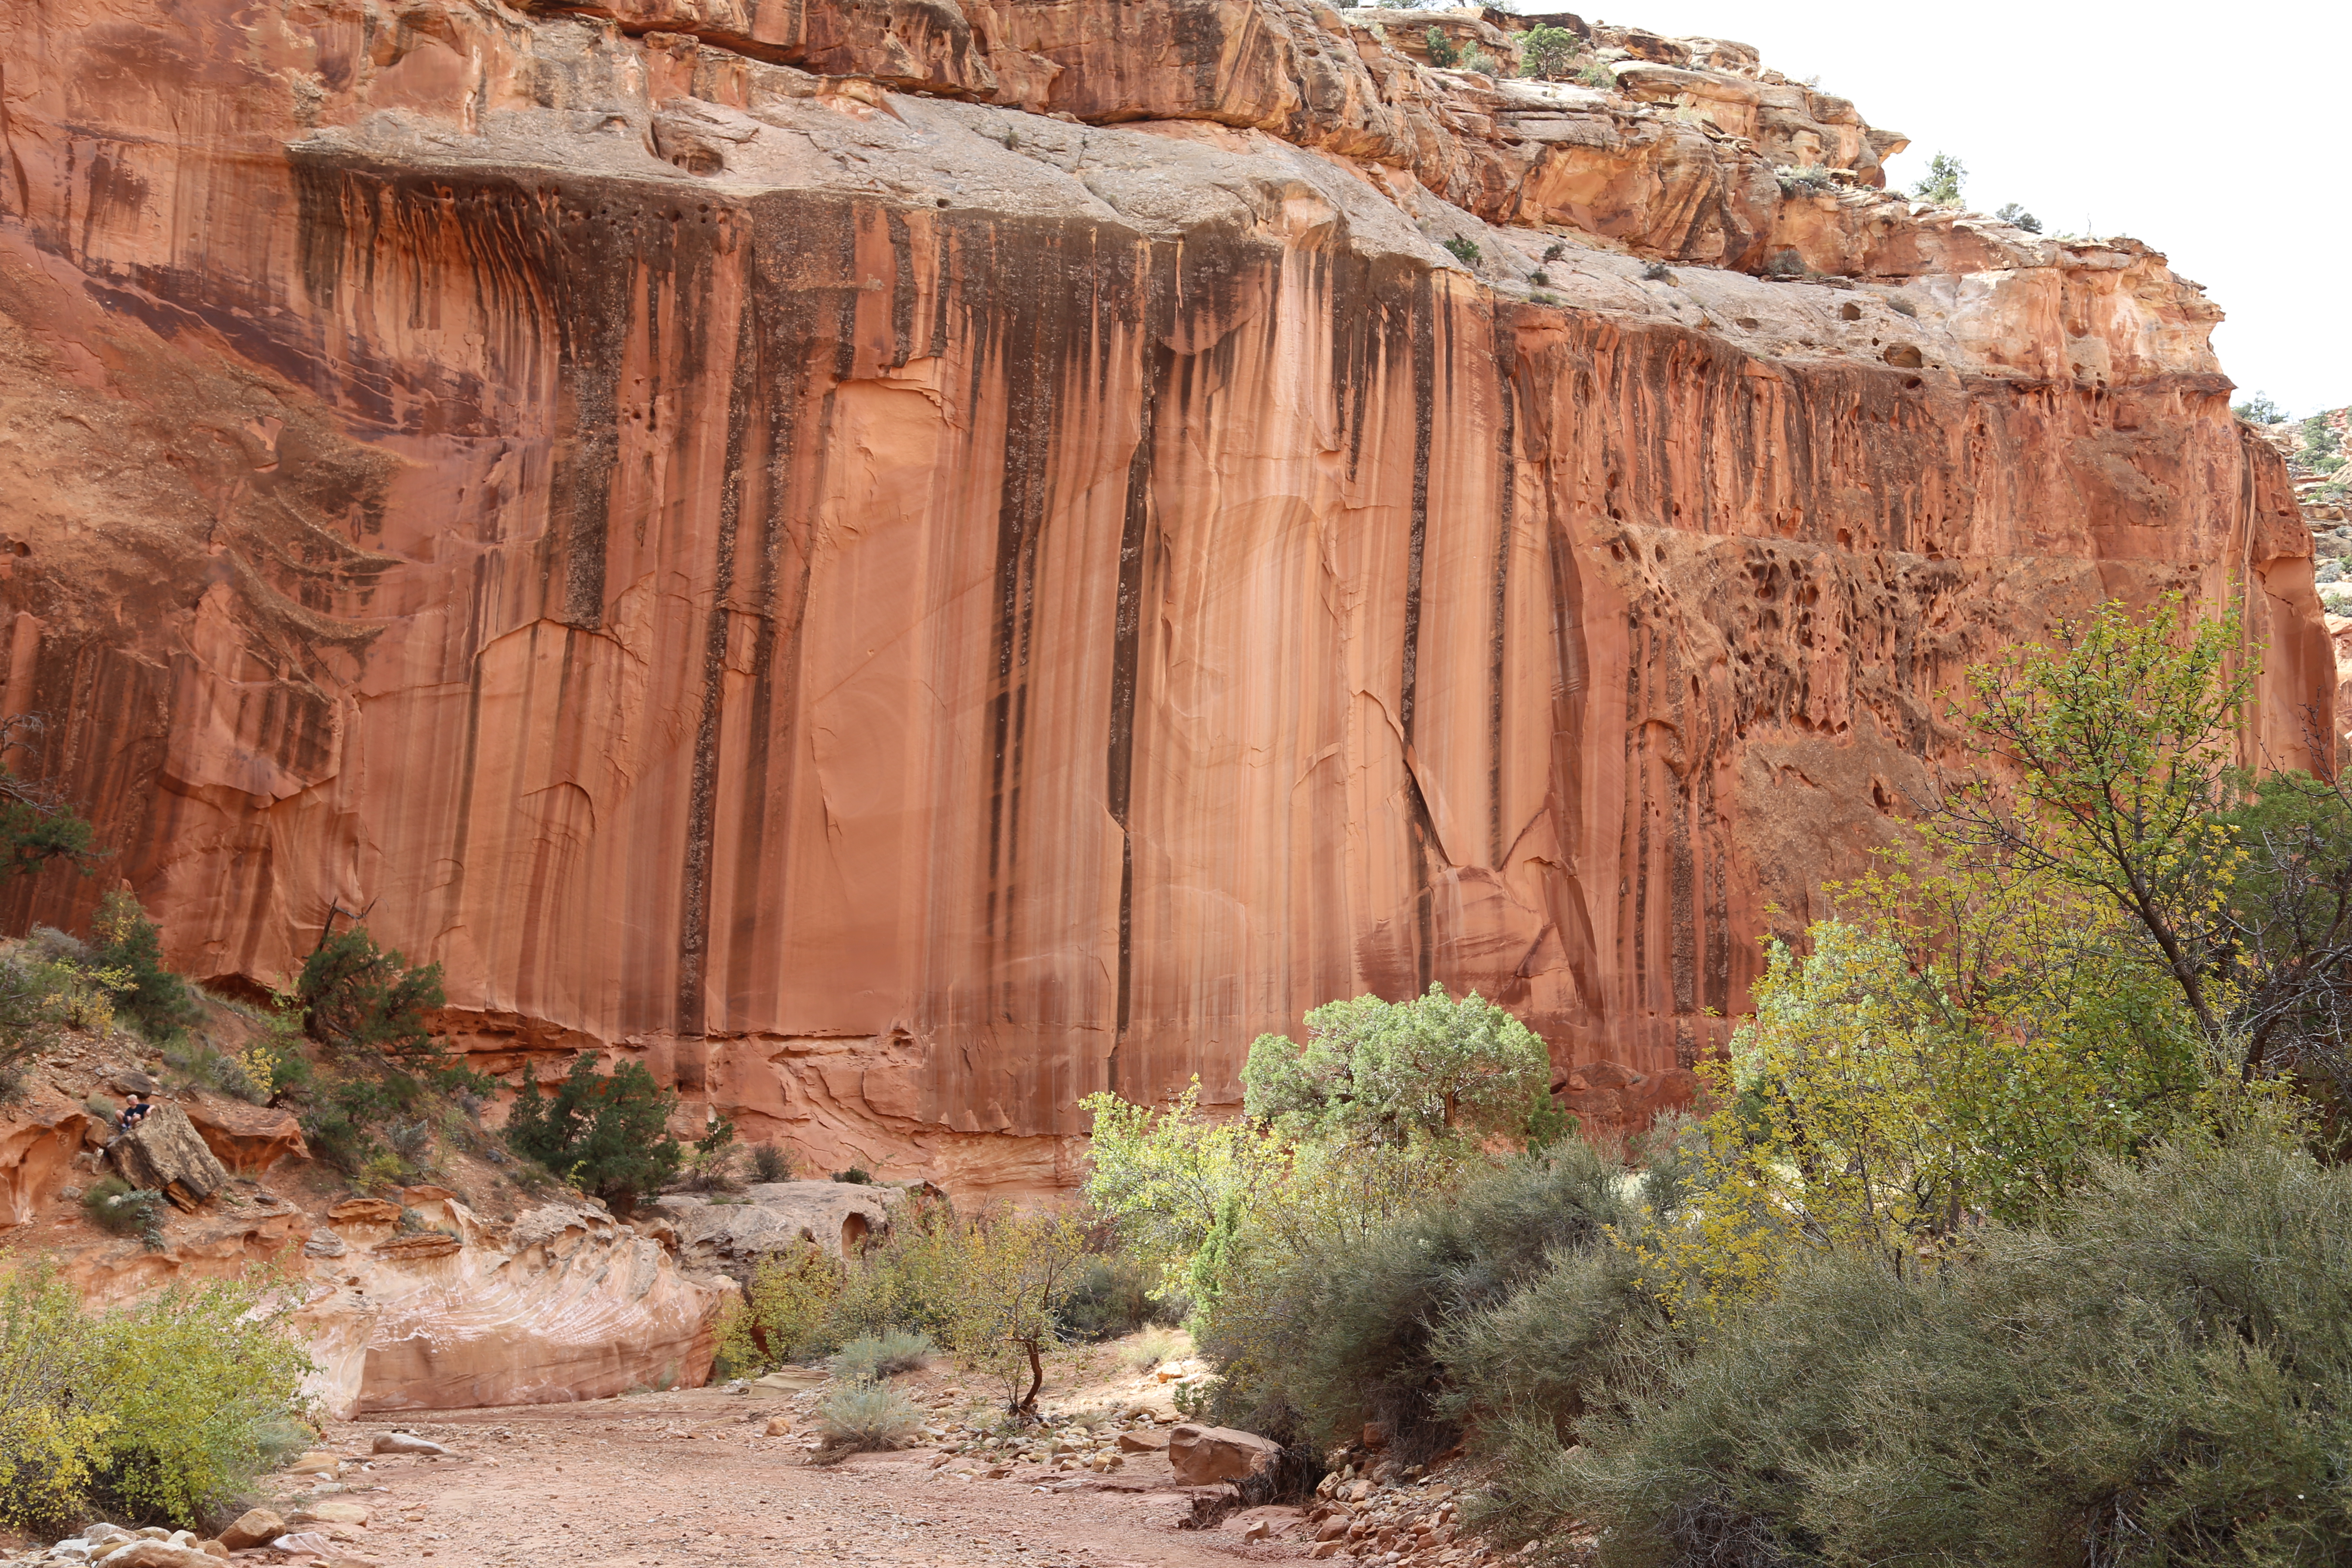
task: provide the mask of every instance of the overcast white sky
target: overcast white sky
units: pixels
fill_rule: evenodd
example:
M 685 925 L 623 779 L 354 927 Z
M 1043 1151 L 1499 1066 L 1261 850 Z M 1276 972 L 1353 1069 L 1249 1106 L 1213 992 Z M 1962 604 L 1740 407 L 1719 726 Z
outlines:
M 1763 5 L 1734 0 L 1568 0 L 1580 16 L 1668 34 L 1727 37 L 1759 47 L 1766 65 L 1853 100 L 1868 121 L 1906 132 L 1912 146 L 1890 164 L 1890 184 L 1919 179 L 1931 153 L 1949 150 L 1968 166 L 1968 205 L 1984 212 L 2015 200 L 2042 219 L 2047 230 L 2133 235 L 2167 254 L 2177 271 L 2201 283 L 2230 317 L 2215 335 L 2223 367 L 2245 393 L 2262 389 L 2296 416 L 2352 403 L 2352 184 L 2345 155 L 2352 116 L 2352 2 L 2298 0 L 2239 5 L 2120 4 L 2104 0 L 1979 0 L 1969 5 Z M 1521 0 L 1529 14 L 1560 8 L 1557 0 Z

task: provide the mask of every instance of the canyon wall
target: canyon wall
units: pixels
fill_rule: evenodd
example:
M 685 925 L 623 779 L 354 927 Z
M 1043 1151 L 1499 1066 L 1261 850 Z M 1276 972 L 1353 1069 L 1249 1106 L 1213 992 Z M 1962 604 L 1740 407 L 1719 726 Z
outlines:
M 2294 764 L 2331 743 L 2334 673 L 2303 526 L 2278 454 L 2231 420 L 2203 294 L 2133 241 L 2059 241 L 1885 196 L 1880 163 L 1902 140 L 1730 44 L 1596 29 L 1614 89 L 1431 69 L 1423 28 L 1508 47 L 1491 14 L 1342 12 L 1303 1 L 656 0 L 518 7 L 483 0 L 24 0 L 0 17 L 0 611 L 9 621 L 0 710 L 46 718 L 11 761 L 87 803 L 116 857 L 7 890 L 6 917 L 71 925 L 119 881 L 163 921 L 173 963 L 224 985 L 288 975 L 338 910 L 446 973 L 453 1038 L 507 1073 L 590 1046 L 630 1052 L 755 1138 L 977 1192 L 1064 1183 L 1083 1094 L 1235 1096 L 1247 1042 L 1334 995 L 1474 986 L 1525 1016 L 1561 1065 L 1656 1075 L 1722 1040 L 1769 930 L 1795 927 L 1961 760 L 1943 700 L 1969 664 L 2112 596 L 2238 605 L 2267 656 L 2247 753 Z

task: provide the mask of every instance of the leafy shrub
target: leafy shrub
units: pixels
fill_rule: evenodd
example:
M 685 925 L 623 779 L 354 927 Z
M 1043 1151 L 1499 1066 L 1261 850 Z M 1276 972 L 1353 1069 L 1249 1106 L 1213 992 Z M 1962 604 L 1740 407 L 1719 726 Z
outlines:
M 1498 74 L 1499 68 L 1496 60 L 1482 48 L 1474 46 L 1462 53 L 1457 68 L 1465 71 L 1491 75 Z
M 1482 255 L 1481 247 L 1474 241 L 1465 237 L 1455 236 L 1444 241 L 1443 247 L 1450 253 L 1466 268 L 1475 268 L 1480 261 Z
M 882 1451 L 904 1447 L 921 1426 L 922 1413 L 901 1394 L 884 1384 L 855 1383 L 835 1390 L 819 1406 L 817 1416 L 822 1441 L 816 1456 L 818 1462 L 835 1462 L 855 1453 Z
M 28 942 L 0 956 L 0 1104 L 21 1093 L 24 1064 L 57 1046 L 68 1028 L 101 1034 L 111 1026 L 113 994 L 121 973 L 89 963 L 68 946 L 50 950 Z
M 1675 276 L 1664 262 L 1653 261 L 1644 265 L 1641 274 L 1643 279 L 1649 281 L 1673 283 Z M 1787 252 L 1788 256 L 1794 252 Z
M 1954 155 L 1939 152 L 1931 156 L 1927 174 L 1913 185 L 1911 194 L 1916 200 L 1948 207 L 1958 207 L 1963 202 L 1962 193 L 1967 172 L 1960 161 Z
M 920 1368 L 938 1349 L 927 1336 L 897 1330 L 877 1336 L 863 1336 L 846 1342 L 830 1360 L 830 1368 L 835 1377 L 850 1382 L 875 1382 Z
M 832 1173 L 830 1179 L 835 1182 L 847 1184 L 868 1185 L 875 1184 L 875 1178 L 861 1166 L 854 1164 L 846 1170 Z
M 829 1325 L 845 1284 L 843 1265 L 811 1243 L 803 1242 L 788 1251 L 765 1258 L 755 1267 L 740 1301 L 730 1306 L 719 1328 L 720 1354 L 736 1370 L 763 1370 L 808 1356 L 835 1342 L 828 1337 Z
M 1777 184 L 1784 195 L 1818 195 L 1832 193 L 1835 188 L 1835 182 L 1826 168 L 1816 166 L 1791 167 L 1784 166 L 1775 170 Z
M 359 1175 L 370 1163 L 384 1153 L 376 1131 L 404 1108 L 400 1082 L 354 1075 L 332 1083 L 299 1118 L 306 1142 L 315 1158 L 349 1175 Z
M 1181 1295 L 1161 1290 L 1153 1272 L 1139 1258 L 1118 1253 L 1088 1257 L 1081 1265 L 1059 1315 L 1059 1327 L 1065 1337 L 1086 1342 L 1121 1337 L 1151 1323 L 1172 1325 L 1182 1321 L 1186 1304 Z
M 309 1361 L 278 1304 L 256 1282 L 210 1282 L 194 1289 L 173 1287 L 142 1305 L 99 1313 L 82 1306 L 71 1286 L 45 1260 L 15 1260 L 0 1280 L 0 1521 L 15 1529 L 50 1529 L 97 1512 L 192 1527 L 243 1493 L 282 1448 Z
M 598 1052 L 583 1052 L 553 1096 L 544 1095 L 528 1072 L 509 1110 L 505 1135 L 511 1148 L 625 1213 L 643 1194 L 656 1191 L 676 1174 L 687 1149 L 667 1131 L 677 1096 L 662 1089 L 642 1064 L 624 1061 L 608 1076 L 595 1071 Z M 694 1147 L 706 1152 L 723 1148 L 733 1136 L 733 1124 L 720 1118 Z
M 737 1172 L 736 1149 L 723 1145 L 708 1149 L 696 1147 L 686 1152 L 681 1173 L 675 1184 L 680 1190 L 697 1193 L 731 1193 L 740 1191 L 743 1184 Z
M 296 984 L 296 997 L 304 1011 L 308 1032 L 321 1044 L 339 1049 L 369 1049 L 392 1058 L 430 1058 L 436 1050 L 427 1027 L 427 1016 L 446 1003 L 438 963 L 413 967 L 398 950 L 380 950 L 364 926 L 355 926 L 327 937 L 307 960 Z
M 1617 84 L 1616 71 L 1609 64 L 1596 60 L 1589 64 L 1579 72 L 1576 79 L 1584 86 L 1601 90 L 1613 90 Z
M 1431 66 L 1440 68 L 1452 68 L 1458 63 L 1459 52 L 1440 28 L 1433 26 L 1425 30 L 1424 42 Z
M 120 1177 L 107 1176 L 95 1181 L 84 1189 L 80 1202 L 85 1215 L 101 1229 L 117 1236 L 139 1235 L 156 1249 L 162 1246 L 161 1227 L 165 1207 L 164 1196 L 158 1192 L 137 1189 Z
M 1236 1389 L 1261 1406 L 1293 1410 L 1307 1435 L 1324 1444 L 1342 1440 L 1374 1420 L 1389 1430 L 1392 1452 L 1409 1460 L 1425 1460 L 1458 1436 L 1459 1401 L 1447 1401 L 1457 1386 L 1439 1354 L 1445 1324 L 1498 1306 L 1561 1256 L 1608 1247 L 1612 1229 L 1630 1227 L 1640 1215 L 1619 1166 L 1581 1140 L 1475 1176 L 1454 1192 L 1433 1195 L 1368 1233 L 1309 1245 L 1257 1286 L 1252 1310 L 1223 1312 L 1200 1339 Z
M 100 858 L 93 826 L 72 810 L 56 787 L 0 766 L 0 877 L 35 874 L 59 861 L 86 869 L 89 862 Z M 29 746 L 45 726 L 43 714 L 27 713 L 0 719 L 0 756 Z
M 1564 243 L 1555 242 L 1546 247 L 1541 257 L 1542 261 L 1548 263 L 1563 259 L 1568 252 Z
M 2018 204 L 2010 203 L 2002 205 L 1994 215 L 1999 220 L 2010 224 L 2026 233 L 2040 235 L 2044 228 L 2040 219 Z
M 117 889 L 101 898 L 92 921 L 94 942 L 90 957 L 97 966 L 119 973 L 124 983 L 116 987 L 116 1006 L 151 1042 L 168 1042 L 200 1022 L 204 1014 L 196 994 L 184 979 L 163 966 L 160 945 L 160 931 L 130 891 Z
M 1538 268 L 1530 273 L 1528 280 L 1535 289 L 1544 289 L 1550 285 L 1551 279 L 1545 270 Z
M 788 1182 L 793 1179 L 793 1167 L 790 1153 L 780 1146 L 772 1143 L 751 1146 L 750 1156 L 751 1181 L 761 1184 Z
M 1790 1276 L 1772 1310 L 1739 1315 L 1695 1352 L 1656 1358 L 1656 1398 L 1601 1408 L 1577 1424 L 1573 1448 L 1527 1422 L 1517 1426 L 1488 1525 L 1503 1546 L 1540 1542 L 1538 1561 L 1565 1561 L 1553 1543 L 1570 1518 L 1600 1530 L 1601 1563 L 1976 1562 L 2052 1568 L 2079 1564 L 2276 1564 L 2334 1562 L 2347 1520 L 2341 1457 L 2352 1400 L 2352 1346 L 2340 1305 L 2352 1290 L 2352 1170 L 2320 1167 L 2285 1138 L 2242 1127 L 2224 1139 L 2190 1141 L 2136 1169 L 2113 1167 L 2047 1227 L 1988 1227 L 1974 1261 L 1919 1273 L 1847 1251 L 1819 1256 Z
M 1525 1133 L 1532 1107 L 1549 1103 L 1550 1060 L 1543 1042 L 1506 1010 L 1472 994 L 1457 1002 L 1434 984 L 1426 994 L 1393 1005 L 1370 994 L 1324 1005 L 1307 1014 L 1305 1048 L 1280 1036 L 1260 1036 L 1251 1047 L 1243 1073 L 1247 1113 L 1297 1138 L 1331 1138 L 1400 1147 L 1421 1139 Z

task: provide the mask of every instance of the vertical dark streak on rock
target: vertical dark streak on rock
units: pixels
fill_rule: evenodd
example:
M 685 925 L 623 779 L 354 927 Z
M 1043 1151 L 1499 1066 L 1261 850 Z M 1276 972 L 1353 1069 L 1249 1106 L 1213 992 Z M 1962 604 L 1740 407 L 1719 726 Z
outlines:
M 1637 613 L 1629 610 L 1627 633 L 1626 756 L 1627 810 L 1633 815 L 1633 852 L 1629 863 L 1633 905 L 1632 922 L 1633 949 L 1628 992 L 1639 1005 L 1647 1005 L 1646 941 L 1650 814 L 1647 740 L 1641 699 L 1645 658 L 1643 631 Z
M 1434 305 L 1431 278 L 1424 273 L 1415 284 L 1412 310 L 1410 371 L 1414 414 L 1414 439 L 1398 723 L 1405 753 L 1404 782 L 1413 812 L 1411 834 L 1415 910 L 1416 994 L 1430 985 L 1433 963 L 1433 900 L 1428 859 L 1436 837 L 1432 816 L 1420 787 L 1415 766 L 1416 701 L 1422 590 L 1435 400 Z
M 1503 868 L 1505 850 L 1503 791 L 1505 684 L 1509 568 L 1516 520 L 1517 443 L 1516 354 L 1502 339 L 1508 330 L 1498 310 L 1489 307 L 1489 318 L 1495 338 L 1492 357 L 1497 368 L 1496 381 L 1501 416 L 1498 437 L 1498 516 L 1490 602 L 1488 736 L 1489 866 L 1499 871 Z
M 755 405 L 758 346 L 751 322 L 739 323 L 729 388 L 726 444 L 717 521 L 712 589 L 700 670 L 701 701 L 694 748 L 682 878 L 677 1003 L 673 1028 L 680 1042 L 702 1037 L 708 1027 L 707 992 L 711 897 L 709 872 L 714 847 L 719 766 L 725 690 L 725 658 L 730 639 L 736 542 L 742 500 L 741 469 L 749 419 Z M 703 1054 L 680 1051 L 677 1063 L 679 1089 L 702 1089 Z M 687 1082 L 689 1061 L 696 1082 Z
M 1131 1022 L 1134 859 L 1131 821 L 1134 733 L 1144 595 L 1146 542 L 1150 522 L 1158 408 L 1172 379 L 1176 354 L 1165 342 L 1164 309 L 1172 293 L 1172 258 L 1157 248 L 1144 285 L 1142 350 L 1150 357 L 1135 448 L 1130 458 L 1124 502 L 1114 630 L 1106 766 L 1108 808 L 1121 833 L 1121 872 L 1118 901 L 1116 1024 L 1107 1088 L 1118 1093 L 1121 1061 Z
M 1693 843 L 1693 775 L 1702 765 L 1686 680 L 1677 676 L 1673 679 L 1673 721 L 1682 755 L 1683 772 L 1667 769 L 1667 808 L 1672 816 L 1668 829 L 1670 980 L 1674 1011 L 1684 1016 L 1695 1011 L 1697 957 L 1696 930 L 1697 902 L 1696 852 Z
M 893 208 L 887 215 L 888 239 L 895 265 L 891 302 L 893 338 L 893 356 L 890 363 L 893 368 L 904 366 L 911 358 L 915 311 L 917 303 L 910 231 L 904 214 Z

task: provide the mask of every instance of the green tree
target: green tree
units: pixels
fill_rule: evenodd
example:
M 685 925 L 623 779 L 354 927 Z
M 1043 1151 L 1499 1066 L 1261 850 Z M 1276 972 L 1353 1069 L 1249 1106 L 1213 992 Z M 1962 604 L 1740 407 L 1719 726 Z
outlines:
M 439 963 L 412 966 L 399 950 L 380 950 L 363 925 L 356 925 L 325 937 L 305 963 L 295 987 L 311 1037 L 332 1048 L 372 1049 L 392 1058 L 426 1058 L 438 1054 L 428 1029 L 428 1016 L 446 1003 Z
M 2201 1037 L 2165 974 L 2140 960 L 2131 920 L 2110 901 L 2053 879 L 2002 880 L 1940 866 L 1926 877 L 1895 868 L 1835 890 L 1840 914 L 1811 926 L 1806 955 L 1769 942 L 1767 973 L 1751 986 L 1756 1013 L 1736 1031 L 1728 1060 L 1707 1065 L 1716 1106 L 1703 1126 L 1691 1223 L 1657 1244 L 1659 1289 L 1684 1300 L 1732 1301 L 1771 1289 L 1798 1252 L 1857 1249 L 1901 1273 L 1946 1255 L 1987 1220 L 2025 1224 L 2049 1217 L 2105 1161 L 2131 1157 L 2193 1120 L 2208 1100 Z
M 1565 27 L 1538 24 L 1523 36 L 1520 42 L 1519 65 L 1523 76 L 1544 79 L 1559 79 L 1572 73 L 1575 59 L 1583 52 L 1583 41 L 1572 31 Z
M 1450 68 L 1455 66 L 1459 58 L 1459 52 L 1440 28 L 1433 26 L 1425 30 L 1424 42 L 1431 65 L 1440 68 Z
M 160 945 L 160 931 L 131 892 L 117 889 L 101 898 L 92 921 L 92 960 L 100 966 L 122 973 L 126 983 L 118 993 L 117 1008 L 151 1039 L 160 1043 L 175 1037 L 202 1020 L 203 1013 L 195 993 L 184 979 L 163 966 Z
M 1079 1107 L 1092 1117 L 1085 1194 L 1092 1207 L 1111 1218 L 1124 1245 L 1159 1270 L 1165 1284 L 1182 1287 L 1189 1282 L 1193 1259 L 1210 1241 L 1226 1211 L 1280 1181 L 1289 1163 L 1286 1149 L 1262 1130 L 1239 1121 L 1212 1121 L 1199 1112 L 1200 1082 L 1196 1078 L 1174 1104 L 1163 1110 L 1134 1105 L 1108 1093 L 1089 1096 Z
M 2300 429 L 2302 444 L 2298 455 L 2299 460 L 2305 466 L 2322 474 L 2332 473 L 2343 466 L 2342 437 L 2325 412 L 2312 415 L 2303 421 Z
M 2040 219 L 2018 204 L 2010 202 L 1998 209 L 1994 216 L 1999 219 L 2030 234 L 2042 234 L 2043 226 Z
M 2251 661 L 2240 659 L 2236 616 L 2194 620 L 2180 595 L 2170 595 L 2141 620 L 2111 601 L 2081 624 L 2060 623 L 2051 646 L 2027 645 L 1968 674 L 1974 708 L 1959 715 L 1997 779 L 1949 792 L 1935 809 L 1934 832 L 1940 847 L 1958 866 L 2000 879 L 2076 889 L 2111 905 L 2135 923 L 2146 958 L 2171 978 L 2210 1044 L 2220 1047 L 2229 1029 L 2226 1001 L 2216 982 L 2237 937 L 2227 904 L 2228 890 L 2246 856 L 2236 833 L 2221 819 L 2240 713 L 2253 679 Z
M 2265 394 L 2258 391 L 2252 394 L 2244 401 L 2232 406 L 2232 413 L 2238 418 L 2253 424 L 2269 425 L 2279 423 L 2286 417 L 2284 410 Z
M 2291 1069 L 2328 1085 L 2340 1110 L 2352 1073 L 2352 784 L 2341 773 L 2326 780 L 2280 770 L 2258 778 L 2233 777 L 2239 801 L 2220 818 L 2233 834 L 2245 858 L 2229 890 L 2228 913 L 2234 939 L 2229 956 L 2232 1024 L 2245 1034 L 2249 1060 Z
M 598 1052 L 582 1052 L 553 1095 L 546 1095 L 528 1072 L 511 1107 L 506 1126 L 507 1141 L 515 1150 L 623 1212 L 674 1177 L 688 1148 L 667 1131 L 677 1097 L 661 1087 L 641 1063 L 622 1062 L 609 1075 L 597 1072 Z M 734 1126 L 722 1117 L 694 1147 L 715 1151 L 733 1137 Z
M 1070 1215 L 1024 1215 L 999 1210 L 959 1226 L 964 1253 L 953 1276 L 957 1288 L 947 1337 L 961 1360 L 1004 1386 L 1008 1408 L 1022 1418 L 1034 1417 L 1045 1378 L 1043 1355 L 1058 1342 L 1057 1312 L 1078 1282 L 1087 1256 L 1085 1225 Z
M 36 873 L 60 860 L 83 868 L 99 857 L 93 826 L 70 808 L 62 792 L 51 784 L 25 777 L 9 767 L 0 764 L 0 876 Z M 0 719 L 0 757 L 24 748 L 45 728 L 43 715 L 31 713 Z
M 1370 994 L 1325 1005 L 1307 1014 L 1305 1047 L 1282 1036 L 1262 1036 L 1252 1045 L 1243 1074 L 1247 1114 L 1301 1140 L 1328 1139 L 1398 1147 L 1423 1140 L 1526 1134 L 1531 1111 L 1548 1100 L 1551 1061 L 1543 1042 L 1507 1011 L 1473 994 L 1456 1002 L 1434 984 L 1424 995 L 1393 1005 Z
M 1961 205 L 1963 186 L 1967 174 L 1965 167 L 1956 156 L 1940 152 L 1931 156 L 1927 175 L 1913 185 L 1912 194 L 1916 199 L 1948 207 L 1957 207 Z

